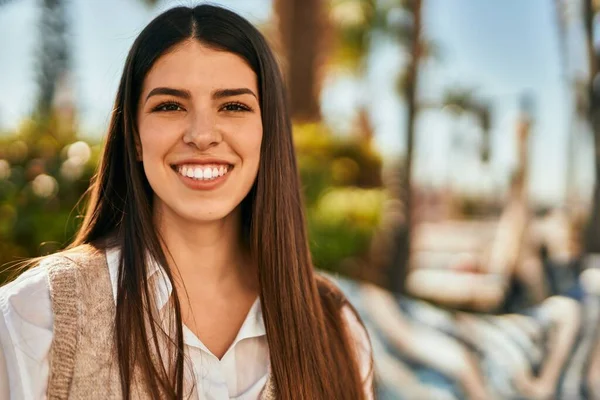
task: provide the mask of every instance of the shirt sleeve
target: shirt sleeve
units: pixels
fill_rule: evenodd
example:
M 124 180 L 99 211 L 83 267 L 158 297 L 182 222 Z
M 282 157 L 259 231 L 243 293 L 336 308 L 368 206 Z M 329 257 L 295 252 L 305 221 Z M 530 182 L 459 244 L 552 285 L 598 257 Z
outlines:
M 8 371 L 1 338 L 4 334 L 6 330 L 4 321 L 4 317 L 0 317 L 0 400 L 10 400 L 9 382 L 9 378 Z
M 53 316 L 48 282 L 47 267 L 42 264 L 23 273 L 14 281 L 0 287 L 0 362 L 4 362 L 5 368 L 0 367 L 0 400 L 11 399 L 45 399 L 49 372 L 49 363 L 48 356 L 53 336 Z M 8 386 L 8 397 L 5 397 Z
M 363 382 L 366 399 L 373 400 L 373 385 L 374 367 L 372 364 L 372 349 L 368 334 L 365 328 L 358 319 L 354 312 L 349 306 L 345 306 L 342 310 L 342 315 L 347 324 L 349 330 L 352 334 L 356 348 L 357 354 L 357 359 L 359 363 L 359 371 Z

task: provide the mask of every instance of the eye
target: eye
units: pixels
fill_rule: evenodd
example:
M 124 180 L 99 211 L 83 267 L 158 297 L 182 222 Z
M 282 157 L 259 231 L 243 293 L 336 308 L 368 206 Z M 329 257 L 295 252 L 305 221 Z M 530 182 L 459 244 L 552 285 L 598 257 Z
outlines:
M 183 110 L 182 106 L 178 103 L 174 102 L 164 102 L 153 108 L 152 111 L 163 112 L 168 112 L 183 111 Z
M 236 102 L 232 102 L 226 104 L 222 106 L 221 110 L 225 111 L 238 112 L 251 111 L 253 110 L 249 107 L 241 103 Z

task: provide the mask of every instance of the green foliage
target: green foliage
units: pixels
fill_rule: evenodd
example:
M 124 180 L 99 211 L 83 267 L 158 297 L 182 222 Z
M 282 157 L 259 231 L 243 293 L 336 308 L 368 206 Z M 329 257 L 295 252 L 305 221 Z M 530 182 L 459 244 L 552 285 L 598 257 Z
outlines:
M 77 229 L 77 213 L 75 206 L 89 185 L 100 150 L 99 146 L 91 147 L 88 143 L 77 140 L 70 124 L 66 124 L 57 116 L 45 121 L 28 120 L 14 133 L 0 137 L 0 265 L 15 262 L 26 257 L 34 257 L 52 252 L 67 245 Z M 4 279 L 0 275 L 0 282 Z
M 352 271 L 343 271 L 342 262 L 347 258 L 361 256 L 368 250 L 374 229 L 379 225 L 384 194 L 381 189 L 363 189 L 347 187 L 349 188 L 331 188 L 323 193 L 316 204 L 308 208 L 308 224 L 310 232 L 311 250 L 315 264 L 319 268 L 348 274 Z
M 322 269 L 348 274 L 342 267 L 344 259 L 363 256 L 369 247 L 372 233 L 379 224 L 385 194 L 381 186 L 381 159 L 368 142 L 356 138 L 346 139 L 335 137 L 321 125 L 315 124 L 295 126 L 294 136 L 305 197 L 311 250 L 315 265 Z

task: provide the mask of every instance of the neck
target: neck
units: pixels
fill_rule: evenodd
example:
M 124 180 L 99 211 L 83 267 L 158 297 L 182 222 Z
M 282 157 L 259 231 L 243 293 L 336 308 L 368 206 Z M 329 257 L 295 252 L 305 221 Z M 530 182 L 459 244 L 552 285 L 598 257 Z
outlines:
M 191 297 L 195 293 L 201 293 L 205 296 L 222 295 L 223 291 L 248 291 L 257 292 L 256 284 L 257 280 L 254 265 L 250 260 L 248 253 L 242 244 L 241 235 L 241 213 L 239 208 L 221 220 L 200 223 L 180 218 L 172 213 L 157 209 L 154 216 L 156 226 L 161 236 L 164 251 L 175 280 L 175 284 L 184 288 Z

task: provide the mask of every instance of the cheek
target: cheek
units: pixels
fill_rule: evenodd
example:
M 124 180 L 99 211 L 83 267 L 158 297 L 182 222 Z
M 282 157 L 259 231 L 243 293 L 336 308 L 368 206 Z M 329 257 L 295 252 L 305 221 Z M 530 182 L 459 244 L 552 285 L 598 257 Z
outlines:
M 256 163 L 257 167 L 260 158 L 261 144 L 262 144 L 263 136 L 262 124 L 257 124 L 248 134 L 243 137 L 243 142 L 240 147 L 243 155 L 247 160 L 251 160 Z
M 170 148 L 176 143 L 178 135 L 174 134 L 172 129 L 167 129 L 157 124 L 152 125 L 150 124 L 145 124 L 140 126 L 139 133 L 143 159 L 146 160 L 154 159 L 167 153 Z
M 263 135 L 262 124 L 259 118 L 257 121 L 245 121 L 241 124 L 229 126 L 226 130 L 227 134 L 224 139 L 231 151 L 237 155 L 244 166 L 246 171 L 250 172 L 250 169 L 258 167 L 260 156 L 260 152 Z
M 248 148 L 249 155 L 252 159 L 256 159 L 257 164 L 260 158 L 262 139 L 262 133 L 259 137 L 254 139 Z

